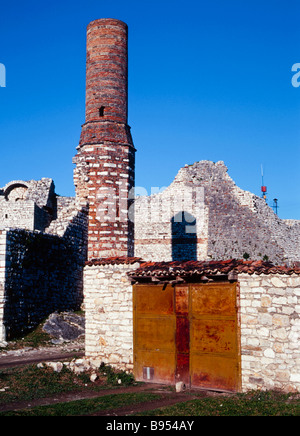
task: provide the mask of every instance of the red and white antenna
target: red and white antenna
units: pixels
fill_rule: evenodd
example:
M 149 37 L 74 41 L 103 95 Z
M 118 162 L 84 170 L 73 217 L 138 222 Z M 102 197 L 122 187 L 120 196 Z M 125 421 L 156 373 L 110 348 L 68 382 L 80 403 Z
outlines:
M 263 166 L 261 163 L 261 172 L 262 182 L 261 186 L 262 198 L 267 199 L 267 188 L 264 184 L 263 177 L 264 177 L 263 170 Z

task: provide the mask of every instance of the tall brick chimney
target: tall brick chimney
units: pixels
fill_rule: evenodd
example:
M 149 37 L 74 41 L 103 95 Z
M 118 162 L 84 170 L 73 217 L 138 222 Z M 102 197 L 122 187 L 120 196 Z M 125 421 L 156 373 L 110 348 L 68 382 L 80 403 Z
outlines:
M 89 202 L 88 259 L 116 256 L 133 256 L 134 225 L 127 212 L 132 208 L 133 196 L 135 160 L 135 151 L 128 123 L 128 29 L 126 24 L 116 19 L 100 19 L 90 23 L 87 28 L 86 94 L 86 107 L 85 122 L 82 127 L 80 141 L 74 161 L 76 165 L 74 172 L 74 182 L 78 199 Z

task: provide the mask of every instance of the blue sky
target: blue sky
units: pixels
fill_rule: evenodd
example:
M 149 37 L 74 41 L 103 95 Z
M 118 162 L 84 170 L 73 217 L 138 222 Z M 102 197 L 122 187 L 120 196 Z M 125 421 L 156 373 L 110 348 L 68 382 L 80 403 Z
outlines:
M 129 121 L 136 149 L 136 185 L 146 188 L 168 186 L 182 166 L 201 160 L 224 161 L 232 178 L 241 188 L 260 195 L 261 175 L 261 163 L 264 169 L 264 181 L 268 188 L 268 201 L 271 205 L 274 197 L 279 199 L 279 216 L 283 218 L 300 219 L 299 183 L 300 175 L 300 89 L 292 86 L 292 65 L 300 62 L 300 1 L 254 0 L 218 0 L 212 1 L 180 0 L 114 0 L 57 1 L 18 1 L 2 2 L 0 12 L 0 62 L 6 66 L 6 88 L 0 88 L 0 187 L 15 179 L 25 180 L 49 177 L 54 179 L 57 194 L 74 195 L 72 158 L 75 154 L 84 118 L 85 92 L 85 62 L 86 26 L 90 21 L 100 18 L 116 18 L 125 21 L 129 27 Z

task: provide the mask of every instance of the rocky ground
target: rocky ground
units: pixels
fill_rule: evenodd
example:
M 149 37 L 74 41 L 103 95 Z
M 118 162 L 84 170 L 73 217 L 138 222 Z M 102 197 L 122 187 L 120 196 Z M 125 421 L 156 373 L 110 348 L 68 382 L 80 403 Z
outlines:
M 6 346 L 0 348 L 0 368 L 16 366 L 23 364 L 37 363 L 44 361 L 57 361 L 73 357 L 78 358 L 84 356 L 84 316 L 69 312 L 59 313 L 55 313 L 50 315 L 42 327 L 42 331 L 49 335 L 49 340 L 46 346 L 35 346 L 37 347 L 23 345 L 22 341 L 12 341 L 5 344 Z

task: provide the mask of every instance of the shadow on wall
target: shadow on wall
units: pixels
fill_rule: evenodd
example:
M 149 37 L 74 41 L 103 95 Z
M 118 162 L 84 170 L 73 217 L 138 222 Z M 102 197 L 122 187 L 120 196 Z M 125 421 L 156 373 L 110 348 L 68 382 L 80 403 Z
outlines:
M 172 242 L 172 260 L 176 261 L 197 260 L 197 241 L 196 222 L 196 218 L 192 215 L 185 211 L 181 211 L 174 216 L 171 220 Z
M 33 329 L 50 314 L 56 311 L 60 312 L 80 309 L 83 299 L 83 270 L 87 254 L 87 214 L 79 211 L 69 224 L 63 236 L 32 232 L 22 229 L 11 229 L 7 234 L 7 240 L 10 250 L 6 271 L 5 290 L 4 323 L 7 339 L 13 339 Z

